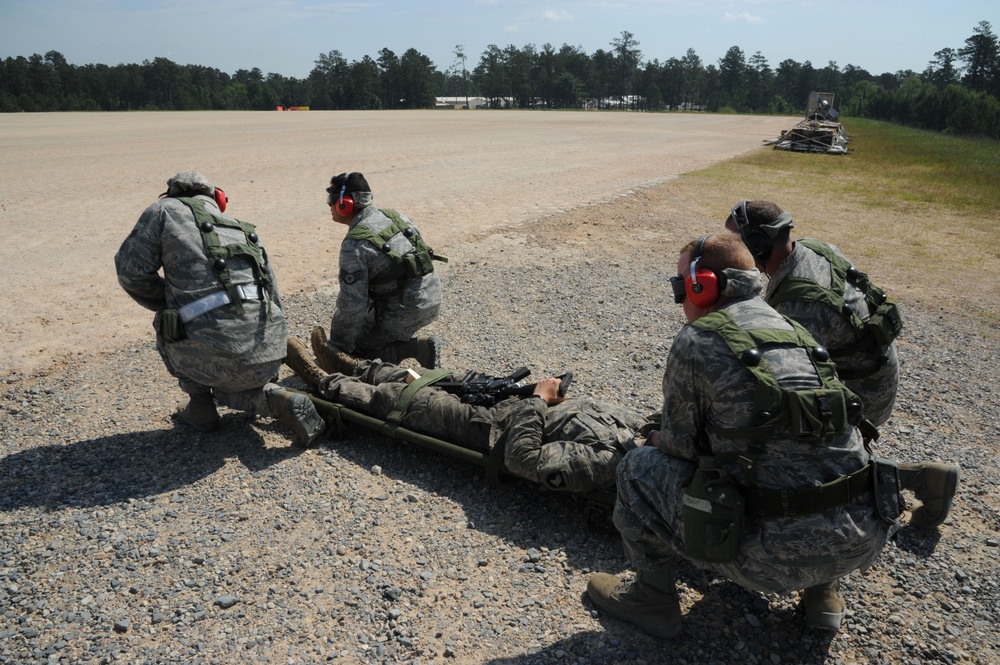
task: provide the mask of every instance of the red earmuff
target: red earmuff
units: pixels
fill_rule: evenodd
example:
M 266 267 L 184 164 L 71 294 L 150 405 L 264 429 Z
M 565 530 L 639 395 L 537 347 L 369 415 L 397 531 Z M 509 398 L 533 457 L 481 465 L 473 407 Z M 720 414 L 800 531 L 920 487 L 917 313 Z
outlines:
M 686 296 L 693 305 L 702 308 L 707 308 L 716 303 L 725 287 L 726 283 L 725 275 L 717 272 L 710 268 L 698 268 L 697 265 L 702 257 L 705 243 L 709 236 L 707 235 L 701 237 L 697 242 L 693 251 L 689 277 L 685 280 Z
M 341 192 L 341 194 L 336 204 L 336 209 L 339 214 L 346 217 L 353 215 L 355 203 L 352 197 Z
M 685 281 L 687 296 L 691 303 L 698 307 L 705 308 L 709 307 L 717 301 L 721 292 L 719 275 L 711 269 L 702 268 L 695 271 L 694 278 L 689 276 Z
M 228 201 L 228 197 L 223 190 L 219 188 L 215 188 L 214 193 L 214 197 L 215 201 L 218 206 L 220 212 L 225 212 Z

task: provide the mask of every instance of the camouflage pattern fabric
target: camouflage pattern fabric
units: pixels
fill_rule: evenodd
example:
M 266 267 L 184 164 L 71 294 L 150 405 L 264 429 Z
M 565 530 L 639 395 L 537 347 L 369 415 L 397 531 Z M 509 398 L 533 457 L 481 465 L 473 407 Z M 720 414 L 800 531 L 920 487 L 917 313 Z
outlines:
M 263 301 L 243 302 L 244 314 L 239 316 L 232 305 L 225 305 L 196 317 L 184 324 L 185 339 L 167 343 L 159 333 L 160 313 L 165 309 L 176 309 L 223 288 L 205 252 L 203 239 L 190 208 L 175 198 L 165 198 L 149 205 L 114 257 L 120 286 L 139 304 L 155 312 L 153 324 L 157 334 L 157 347 L 169 372 L 179 380 L 181 388 L 191 395 L 211 388 L 218 403 L 246 410 L 251 405 L 264 415 L 269 415 L 265 400 L 257 393 L 263 385 L 276 376 L 286 350 L 287 326 L 274 276 L 270 266 L 266 266 L 270 283 Z M 255 278 L 251 260 L 236 255 L 227 262 L 234 284 L 254 284 Z M 220 239 L 228 243 L 247 242 L 239 229 L 215 227 Z M 199 195 L 209 212 L 220 214 L 212 197 Z
M 639 448 L 627 454 L 618 468 L 618 498 L 613 519 L 623 538 L 627 555 L 638 569 L 658 570 L 685 556 L 682 522 L 682 494 L 700 456 L 722 457 L 747 451 L 751 442 L 708 432 L 707 427 L 744 428 L 752 425 L 756 380 L 718 335 L 687 324 L 674 339 L 664 377 L 664 419 L 657 448 Z M 895 528 L 876 518 L 869 493 L 851 503 L 825 512 L 794 518 L 767 518 L 743 533 L 736 562 L 724 564 L 693 563 L 713 569 L 746 588 L 764 592 L 783 593 L 835 580 L 848 573 L 871 564 Z M 739 464 L 720 464 L 739 485 L 778 489 L 803 489 L 817 486 L 860 469 L 870 461 L 859 433 L 853 428 L 829 439 L 793 436 L 783 424 L 773 439 L 765 442 L 751 478 Z M 761 353 L 782 387 L 798 390 L 818 388 L 821 384 L 805 348 L 765 347 Z M 742 328 L 791 329 L 791 325 L 757 296 L 733 301 L 724 306 Z
M 345 238 L 341 246 L 339 261 L 339 293 L 331 324 L 329 340 L 336 347 L 354 356 L 371 358 L 382 355 L 381 351 L 394 342 L 409 340 L 416 331 L 437 319 L 442 299 L 441 283 L 436 271 L 418 279 L 405 279 L 377 285 L 371 284 L 379 278 L 396 272 L 396 263 L 368 240 Z M 363 225 L 376 234 L 394 223 L 391 219 L 371 205 L 356 213 L 352 226 Z M 412 249 L 411 243 L 400 233 L 388 243 L 397 253 L 404 254 Z M 408 216 L 400 215 L 404 222 L 416 230 Z
M 863 378 L 842 378 L 843 382 L 863 401 L 865 417 L 878 427 L 887 421 L 893 409 L 897 393 L 899 368 L 895 344 L 874 353 L 862 351 L 834 359 L 839 369 L 866 373 L 882 365 L 873 373 Z M 850 346 L 857 341 L 854 329 L 846 318 L 827 304 L 819 302 L 787 301 L 776 305 L 777 311 L 801 324 L 821 345 L 831 350 Z M 813 282 L 825 289 L 831 288 L 831 264 L 822 256 L 797 242 L 791 254 L 783 261 L 769 281 L 764 300 L 771 300 L 783 281 L 790 277 L 802 278 Z M 864 294 L 847 282 L 845 286 L 844 301 L 863 321 L 870 317 Z M 836 255 L 844 256 L 837 247 L 825 242 Z
M 463 404 L 457 396 L 432 387 L 416 391 L 401 424 L 405 428 L 486 454 L 506 430 L 505 466 L 513 474 L 556 490 L 585 492 L 593 489 L 613 486 L 615 469 L 625 452 L 636 445 L 632 438 L 644 421 L 642 415 L 621 407 L 589 398 L 571 398 L 551 407 L 538 398 L 522 399 L 510 398 L 491 408 Z M 406 369 L 377 360 L 360 363 L 353 377 L 333 373 L 324 380 L 320 392 L 327 399 L 383 421 L 394 409 L 406 384 Z

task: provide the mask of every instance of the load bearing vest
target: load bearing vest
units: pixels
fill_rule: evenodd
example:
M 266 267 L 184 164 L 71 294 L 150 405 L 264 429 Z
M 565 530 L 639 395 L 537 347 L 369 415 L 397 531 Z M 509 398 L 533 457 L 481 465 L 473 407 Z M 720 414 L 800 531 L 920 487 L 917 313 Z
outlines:
M 403 279 L 424 277 L 434 271 L 433 260 L 447 262 L 447 258 L 436 254 L 425 242 L 417 230 L 403 220 L 399 213 L 390 209 L 379 209 L 382 213 L 391 219 L 393 223 L 378 233 L 360 225 L 355 226 L 348 231 L 344 239 L 365 240 L 373 244 L 393 261 L 394 269 L 391 273 L 371 281 L 372 286 L 385 282 L 398 281 Z M 411 243 L 411 249 L 401 254 L 392 248 L 389 241 L 400 233 Z
M 718 335 L 757 381 L 752 410 L 755 419 L 749 427 L 737 428 L 707 427 L 708 432 L 728 438 L 749 440 L 748 452 L 736 460 L 750 472 L 766 444 L 773 439 L 779 427 L 784 427 L 794 435 L 828 440 L 843 433 L 848 426 L 859 426 L 866 440 L 878 438 L 869 422 L 866 426 L 861 417 L 862 404 L 860 398 L 840 381 L 828 352 L 816 343 L 804 327 L 785 317 L 793 330 L 765 329 L 743 329 L 733 319 L 731 313 L 724 309 L 715 311 L 692 322 L 693 326 Z M 817 389 L 791 390 L 781 387 L 760 350 L 765 346 L 798 347 L 806 351 L 821 384 Z
M 238 285 L 233 283 L 228 261 L 237 255 L 249 258 L 254 277 L 256 297 L 251 299 L 264 300 L 264 296 L 271 285 L 268 271 L 266 269 L 267 261 L 266 252 L 259 244 L 254 225 L 215 214 L 207 210 L 203 201 L 193 198 L 181 197 L 177 199 L 190 208 L 195 216 L 195 221 L 201 234 L 208 259 L 217 278 L 221 283 L 228 298 L 228 303 L 233 304 L 238 314 L 244 314 L 242 301 L 247 300 L 247 285 Z M 246 242 L 223 244 L 215 227 L 223 227 L 241 230 Z
M 837 312 L 854 329 L 855 341 L 847 346 L 829 350 L 831 357 L 840 358 L 860 351 L 881 356 L 883 349 L 891 344 L 903 328 L 902 318 L 896 305 L 888 300 L 884 291 L 872 283 L 867 275 L 856 268 L 844 258 L 836 254 L 828 244 L 814 239 L 800 239 L 795 242 L 823 257 L 831 267 L 831 287 L 827 289 L 811 280 L 793 276 L 783 279 L 768 301 L 774 307 L 788 301 L 818 302 L 828 306 Z M 848 281 L 864 295 L 869 315 L 867 319 L 863 319 L 846 304 L 844 296 Z M 868 375 L 877 371 L 876 367 Z

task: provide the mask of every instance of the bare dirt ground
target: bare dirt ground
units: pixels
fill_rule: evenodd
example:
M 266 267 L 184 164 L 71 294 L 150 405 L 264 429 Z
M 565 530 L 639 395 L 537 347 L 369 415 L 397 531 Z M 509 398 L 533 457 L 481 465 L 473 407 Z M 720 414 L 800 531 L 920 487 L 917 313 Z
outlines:
M 230 195 L 230 214 L 260 226 L 285 293 L 329 282 L 335 275 L 340 229 L 332 228 L 324 190 L 331 176 L 350 169 L 365 173 L 376 194 L 376 203 L 406 211 L 442 251 L 473 236 L 589 204 L 610 200 L 755 148 L 790 124 L 786 118 L 633 114 L 461 112 L 362 112 L 59 114 L 0 115 L 0 301 L 0 369 L 31 372 L 65 355 L 113 349 L 149 334 L 149 316 L 117 287 L 112 257 L 143 209 L 164 190 L 167 178 L 181 170 L 199 170 Z

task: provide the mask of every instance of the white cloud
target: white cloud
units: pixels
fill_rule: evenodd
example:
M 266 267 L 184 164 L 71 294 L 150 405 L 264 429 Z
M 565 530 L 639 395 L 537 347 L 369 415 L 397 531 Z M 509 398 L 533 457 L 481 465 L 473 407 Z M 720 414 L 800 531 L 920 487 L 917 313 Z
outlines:
M 505 27 L 503 31 L 506 33 L 515 33 L 520 31 L 520 28 L 516 25 L 509 25 Z
M 741 22 L 751 24 L 757 24 L 764 23 L 764 19 L 758 16 L 750 14 L 746 12 L 742 12 L 735 14 L 727 12 L 724 15 L 725 20 L 729 22 Z
M 562 11 L 546 10 L 543 14 L 543 19 L 557 22 L 561 21 L 569 21 L 574 18 L 566 11 Z

